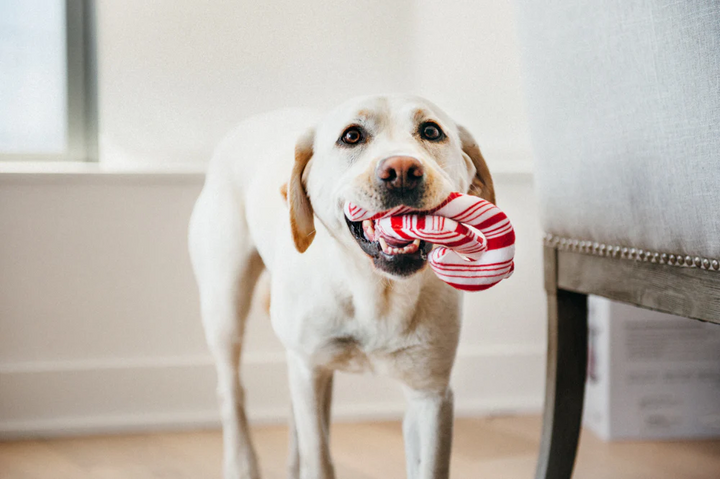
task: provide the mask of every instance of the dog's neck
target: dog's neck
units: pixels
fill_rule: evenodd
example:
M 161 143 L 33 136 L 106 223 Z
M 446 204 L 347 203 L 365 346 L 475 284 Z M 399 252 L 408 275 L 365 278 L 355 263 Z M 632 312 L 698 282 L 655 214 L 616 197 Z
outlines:
M 373 308 L 373 311 L 366 311 L 367 315 L 379 318 L 388 317 L 399 318 L 416 310 L 417 305 L 428 282 L 437 281 L 437 279 L 429 267 L 407 278 L 397 279 L 381 272 L 374 267 L 372 259 L 360 251 L 356 245 L 350 245 L 348 253 L 343 254 L 341 261 L 344 263 L 343 267 L 353 269 L 353 273 L 350 277 L 357 278 L 357 282 L 353 286 L 354 304 L 360 314 L 364 308 Z M 337 249 L 344 252 L 345 248 L 341 247 Z

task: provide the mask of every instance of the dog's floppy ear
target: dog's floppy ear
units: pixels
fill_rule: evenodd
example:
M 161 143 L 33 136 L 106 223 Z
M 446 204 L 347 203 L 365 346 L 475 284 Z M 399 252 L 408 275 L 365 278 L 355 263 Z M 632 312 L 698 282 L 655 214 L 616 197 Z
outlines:
M 464 157 L 468 163 L 468 168 L 475 171 L 473 179 L 467 193 L 473 195 L 477 196 L 495 204 L 495 195 L 493 181 L 486 163 L 480 151 L 478 144 L 468 130 L 458 124 L 458 132 Z
M 301 253 L 306 251 L 314 239 L 315 231 L 312 206 L 305 185 L 308 166 L 313 154 L 314 131 L 310 130 L 298 139 L 295 149 L 295 160 L 287 191 L 287 199 L 289 207 L 291 228 L 294 242 L 297 250 Z

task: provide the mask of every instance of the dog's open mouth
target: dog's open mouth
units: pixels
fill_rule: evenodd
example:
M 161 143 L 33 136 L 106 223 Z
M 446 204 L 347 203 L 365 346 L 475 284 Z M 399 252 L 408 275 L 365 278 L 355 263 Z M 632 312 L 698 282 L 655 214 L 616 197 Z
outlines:
M 352 221 L 345 217 L 349 230 L 363 251 L 372 258 L 376 268 L 388 273 L 399 276 L 409 276 L 425 267 L 428 253 L 432 250 L 432 244 L 418 239 L 411 241 L 403 241 L 380 234 L 376 229 L 374 220 Z

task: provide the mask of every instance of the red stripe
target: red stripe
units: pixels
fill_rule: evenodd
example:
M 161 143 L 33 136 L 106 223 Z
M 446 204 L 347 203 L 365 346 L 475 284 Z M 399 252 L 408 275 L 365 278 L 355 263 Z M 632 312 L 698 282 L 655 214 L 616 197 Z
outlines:
M 477 203 L 472 205 L 459 212 L 452 215 L 453 218 L 457 218 L 459 220 L 463 219 L 470 215 L 470 214 L 475 212 L 475 211 L 480 209 L 484 206 L 480 203 Z
M 414 240 L 415 238 L 407 234 L 404 230 L 403 226 L 404 216 L 394 216 L 390 218 L 391 222 L 391 225 L 396 233 L 404 239 Z
M 446 269 L 432 261 L 432 265 L 445 274 L 451 275 L 457 273 L 471 272 L 476 273 L 479 278 L 479 276 L 486 277 L 491 277 L 506 274 L 508 269 L 509 265 L 502 268 L 498 268 L 487 270 L 470 267 L 463 269 L 459 268 L 453 269 Z
M 491 235 L 508 227 L 508 223 L 506 218 L 502 218 L 501 220 L 494 223 L 491 227 L 477 226 L 475 227 L 488 234 L 486 235 Z
M 447 283 L 457 289 L 470 292 L 476 292 L 488 289 L 498 283 L 478 285 L 472 285 L 452 283 L 449 282 Z
M 449 278 L 458 279 L 483 279 L 496 278 L 500 278 L 498 282 L 506 277 L 508 273 L 497 274 L 493 275 L 480 276 L 474 275 L 468 275 L 454 274 L 440 273 L 441 275 Z
M 498 267 L 492 267 L 488 268 L 483 266 L 472 266 L 462 267 L 459 265 L 452 265 L 432 263 L 439 269 L 450 272 L 453 271 L 470 271 L 470 270 L 479 272 L 506 271 L 509 265 L 505 264 L 504 266 Z
M 484 205 L 480 204 L 478 210 L 474 212 L 472 216 L 468 217 L 464 215 L 454 215 L 460 220 L 472 224 L 476 222 L 479 218 L 483 217 L 486 213 L 492 212 L 495 208 L 493 205 L 489 204 Z M 493 211 L 493 216 L 495 214 Z
M 504 248 L 513 245 L 515 242 L 515 237 L 514 232 L 497 238 L 488 239 L 487 244 L 487 250 L 494 250 Z

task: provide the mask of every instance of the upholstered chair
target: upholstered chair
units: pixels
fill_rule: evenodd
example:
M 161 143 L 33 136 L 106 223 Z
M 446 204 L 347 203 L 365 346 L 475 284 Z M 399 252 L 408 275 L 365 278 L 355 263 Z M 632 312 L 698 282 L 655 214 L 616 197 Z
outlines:
M 720 324 L 720 2 L 713 0 L 617 0 L 609 1 L 516 0 L 526 91 L 536 167 L 536 184 L 545 232 L 545 285 L 547 292 L 549 320 L 547 387 L 541 448 L 536 479 L 565 479 L 571 477 L 580 428 L 587 357 L 587 295 L 593 294 L 638 306 Z

